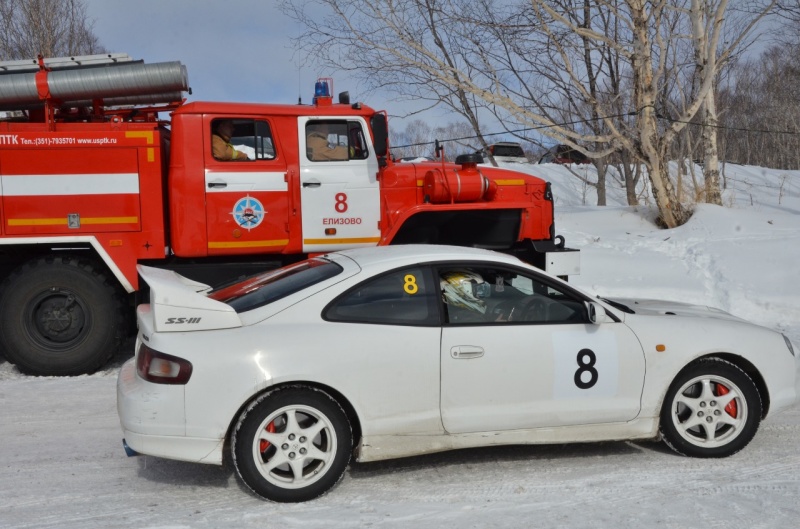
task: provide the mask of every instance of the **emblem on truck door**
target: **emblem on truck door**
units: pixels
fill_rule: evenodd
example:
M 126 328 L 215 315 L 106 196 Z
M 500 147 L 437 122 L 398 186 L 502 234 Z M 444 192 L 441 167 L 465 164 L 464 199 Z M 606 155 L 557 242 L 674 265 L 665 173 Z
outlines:
M 232 214 L 238 225 L 249 230 L 258 226 L 262 221 L 266 212 L 260 201 L 255 198 L 248 195 L 240 199 L 235 203 Z

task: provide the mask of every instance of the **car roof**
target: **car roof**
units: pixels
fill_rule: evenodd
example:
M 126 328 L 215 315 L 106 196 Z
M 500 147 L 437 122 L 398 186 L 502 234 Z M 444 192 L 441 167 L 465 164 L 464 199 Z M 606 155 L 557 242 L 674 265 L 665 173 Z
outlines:
M 351 259 L 357 263 L 361 268 L 370 268 L 374 266 L 401 266 L 405 264 L 439 261 L 464 260 L 491 261 L 504 264 L 517 265 L 525 265 L 522 261 L 512 256 L 489 250 L 475 248 L 440 245 L 412 244 L 406 245 L 381 246 L 345 250 L 335 253 Z
M 497 142 L 490 144 L 490 146 L 494 145 L 501 146 L 521 146 L 519 143 L 515 142 Z

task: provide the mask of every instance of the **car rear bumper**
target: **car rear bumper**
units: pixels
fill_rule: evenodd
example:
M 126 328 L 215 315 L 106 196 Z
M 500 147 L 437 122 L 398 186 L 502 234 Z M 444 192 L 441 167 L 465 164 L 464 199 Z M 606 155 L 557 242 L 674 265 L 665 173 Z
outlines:
M 208 439 L 168 436 L 144 435 L 123 429 L 123 441 L 131 449 L 140 454 L 190 462 L 221 465 L 224 440 L 218 439 Z
M 175 385 L 155 384 L 141 379 L 136 372 L 135 358 L 126 362 L 121 368 L 117 383 L 117 409 L 125 440 L 128 446 L 137 453 L 185 461 L 221 464 L 223 439 L 186 437 L 184 397 L 184 385 Z

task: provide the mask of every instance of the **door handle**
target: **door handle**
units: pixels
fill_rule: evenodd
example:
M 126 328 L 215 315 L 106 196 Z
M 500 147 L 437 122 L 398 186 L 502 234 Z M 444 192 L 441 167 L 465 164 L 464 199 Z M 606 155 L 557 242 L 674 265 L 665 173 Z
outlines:
M 460 346 L 455 346 L 451 347 L 450 352 L 452 358 L 457 359 L 464 359 L 479 358 L 484 355 L 484 350 L 482 347 L 474 346 L 468 346 L 462 345 Z
M 227 183 L 225 182 L 209 182 L 207 185 L 208 188 L 225 188 L 227 187 Z
M 321 184 L 320 182 L 316 182 L 310 181 L 312 182 L 303 182 L 302 186 L 306 188 L 317 188 L 321 186 Z

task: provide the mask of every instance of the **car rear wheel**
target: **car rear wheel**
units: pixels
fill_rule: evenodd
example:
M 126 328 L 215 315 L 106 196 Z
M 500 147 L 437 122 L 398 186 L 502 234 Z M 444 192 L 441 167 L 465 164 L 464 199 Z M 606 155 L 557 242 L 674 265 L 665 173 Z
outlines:
M 709 358 L 697 362 L 684 369 L 673 382 L 666 395 L 660 418 L 661 433 L 667 445 L 680 454 L 696 457 L 726 457 L 734 454 L 746 446 L 754 437 L 761 419 L 762 405 L 758 389 L 750 377 L 736 365 L 718 358 Z
M 321 496 L 335 486 L 342 478 L 349 462 L 353 444 L 351 426 L 345 413 L 337 402 L 324 392 L 308 388 L 291 387 L 271 392 L 254 401 L 241 415 L 233 434 L 232 449 L 234 465 L 242 481 L 255 493 L 267 499 L 278 502 L 302 502 Z

